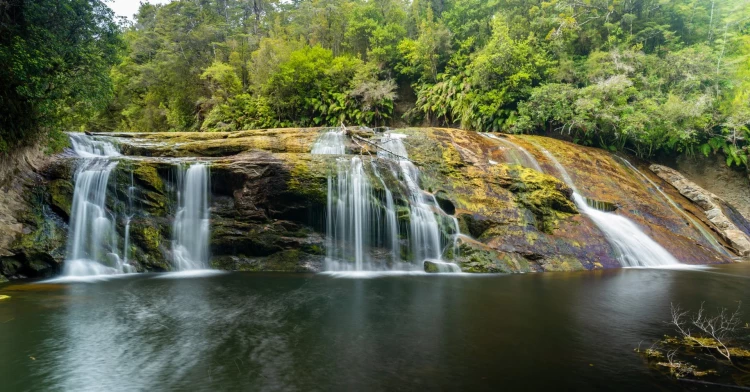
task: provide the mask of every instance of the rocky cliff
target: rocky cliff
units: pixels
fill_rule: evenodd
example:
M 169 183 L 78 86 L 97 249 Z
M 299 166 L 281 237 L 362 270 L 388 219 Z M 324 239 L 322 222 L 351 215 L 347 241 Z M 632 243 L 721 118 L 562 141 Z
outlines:
M 521 272 L 619 268 L 618 256 L 601 232 L 571 201 L 572 189 L 563 182 L 542 149 L 550 150 L 567 170 L 579 191 L 597 208 L 628 217 L 684 264 L 705 264 L 731 261 L 720 229 L 694 204 L 669 184 L 642 165 L 629 166 L 621 159 L 607 152 L 546 138 L 529 136 L 492 139 L 476 133 L 452 129 L 421 128 L 401 130 L 409 156 L 420 171 L 420 187 L 438 202 L 442 238 L 452 238 L 452 220 L 455 216 L 463 235 L 456 237 L 456 247 L 445 246 L 444 258 L 455 261 L 465 272 Z M 115 217 L 131 210 L 128 252 L 138 271 L 162 271 L 171 269 L 170 238 L 175 211 L 176 169 L 181 163 L 199 160 L 210 163 L 211 266 L 220 269 L 247 271 L 322 271 L 326 252 L 325 232 L 328 182 L 340 157 L 309 154 L 321 129 L 274 129 L 221 133 L 110 134 L 94 136 L 115 143 L 123 154 L 108 184 L 107 207 Z M 54 157 L 35 169 L 18 169 L 33 174 L 31 179 L 3 182 L 6 202 L 2 220 L 4 237 L 0 238 L 1 274 L 10 278 L 56 274 L 65 256 L 66 224 L 70 217 L 75 171 L 81 160 L 68 152 Z M 408 208 L 409 198 L 390 162 L 377 156 L 376 134 L 366 131 L 354 131 L 348 141 L 346 152 L 361 157 L 375 195 L 387 188 L 392 192 L 397 211 Z M 117 218 L 115 223 L 120 246 L 124 245 L 125 220 Z M 538 167 L 515 159 L 521 148 Z M 409 214 L 397 213 L 399 224 L 408 225 Z M 383 250 L 375 248 L 367 250 L 377 258 Z

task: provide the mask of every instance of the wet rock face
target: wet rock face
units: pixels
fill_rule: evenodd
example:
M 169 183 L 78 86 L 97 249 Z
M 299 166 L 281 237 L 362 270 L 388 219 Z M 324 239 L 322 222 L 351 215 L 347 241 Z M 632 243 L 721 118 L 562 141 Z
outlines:
M 443 253 L 443 260 L 453 260 L 464 272 L 495 273 L 563 271 L 621 267 L 611 247 L 597 227 L 578 211 L 571 199 L 572 189 L 558 179 L 553 166 L 539 150 L 538 145 L 550 150 L 567 169 L 581 193 L 603 209 L 626 216 L 684 263 L 722 263 L 728 259 L 714 251 L 699 232 L 648 184 L 607 152 L 540 137 L 506 137 L 526 150 L 529 157 L 538 160 L 543 173 L 508 159 L 507 145 L 472 132 L 449 129 L 404 129 L 409 157 L 420 170 L 420 188 L 433 195 L 444 216 L 438 220 L 446 242 L 450 243 L 454 216 L 463 235 Z M 171 233 L 176 208 L 176 169 L 181 157 L 196 157 L 210 164 L 210 263 L 213 268 L 229 270 L 303 272 L 322 270 L 326 252 L 325 230 L 327 177 L 336 168 L 336 157 L 309 154 L 320 130 L 292 129 L 220 133 L 112 134 L 124 154 L 142 157 L 121 159 L 108 185 L 107 207 L 120 217 L 131 216 L 129 257 L 139 271 L 171 270 Z M 67 242 L 66 225 L 70 214 L 76 159 L 61 155 L 42 167 L 28 186 L 5 182 L 0 199 L 0 230 L 0 274 L 9 277 L 40 276 L 59 271 Z M 346 151 L 360 153 L 374 192 L 383 192 L 383 183 L 392 191 L 398 224 L 409 226 L 408 192 L 393 174 L 393 164 L 376 157 L 377 151 L 366 141 L 376 136 L 369 132 L 356 133 L 360 140 Z M 699 216 L 711 200 L 733 222 L 730 206 L 696 195 L 697 208 L 676 189 L 666 190 L 689 214 Z M 724 228 L 723 240 L 736 247 L 745 226 L 735 224 L 736 232 Z M 124 246 L 126 220 L 115 220 L 119 247 Z M 708 215 L 698 223 L 710 229 L 720 226 Z M 649 172 L 649 178 L 668 189 L 667 182 Z M 383 249 L 372 249 L 373 257 L 388 257 Z M 425 269 L 437 269 L 443 265 L 425 263 Z M 378 167 L 382 177 L 375 177 L 372 167 Z M 36 187 L 37 193 L 23 191 Z

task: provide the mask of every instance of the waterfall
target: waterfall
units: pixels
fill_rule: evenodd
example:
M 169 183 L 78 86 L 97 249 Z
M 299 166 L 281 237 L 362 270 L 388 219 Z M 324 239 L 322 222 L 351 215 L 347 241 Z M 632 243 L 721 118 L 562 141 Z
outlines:
M 80 133 L 68 133 L 72 147 L 78 156 L 86 158 L 107 157 L 113 157 L 121 155 L 115 146 L 108 141 L 95 139 L 94 137 Z
M 178 178 L 178 191 L 177 195 L 178 207 L 173 227 L 172 251 L 174 268 L 178 270 L 195 270 L 208 268 L 209 250 L 209 224 L 210 216 L 208 204 L 209 188 L 209 171 L 208 166 L 202 163 L 195 163 L 185 169 L 181 168 Z
M 63 271 L 63 275 L 73 277 L 120 274 L 127 272 L 133 272 L 133 268 L 120 258 L 117 252 L 117 235 L 115 227 L 115 217 L 106 208 L 107 187 L 112 170 L 117 166 L 117 162 L 104 159 L 94 159 L 83 161 L 74 178 L 75 183 L 67 248 L 67 253 Z
M 643 232 L 635 223 L 625 217 L 613 213 L 601 211 L 589 206 L 584 198 L 580 194 L 566 170 L 552 154 L 544 148 L 536 146 L 554 165 L 566 184 L 574 191 L 573 200 L 580 211 L 591 219 L 594 224 L 601 230 L 615 251 L 622 266 L 627 267 L 660 267 L 680 264 L 669 252 Z
M 379 151 L 378 155 L 387 159 L 395 159 L 400 167 L 403 180 L 407 188 L 410 201 L 410 237 L 412 257 L 415 262 L 420 263 L 427 259 L 442 260 L 442 257 L 439 226 L 431 205 L 424 200 L 426 196 L 419 186 L 419 170 L 408 158 L 408 154 L 402 141 L 403 135 L 391 134 L 387 137 L 382 139 L 382 143 L 388 151 Z
M 345 130 L 329 130 L 317 139 L 313 146 L 311 153 L 313 154 L 334 155 L 345 155 Z
M 96 140 L 86 134 L 70 133 L 69 135 L 73 149 L 77 155 L 83 158 L 74 176 L 74 189 L 65 262 L 62 275 L 69 277 L 76 277 L 119 274 L 135 271 L 128 263 L 119 256 L 117 248 L 117 234 L 115 226 L 116 218 L 106 207 L 106 198 L 109 179 L 118 162 L 110 158 L 120 156 L 115 146 L 106 141 Z
M 389 151 L 378 151 L 378 157 L 391 168 L 391 175 L 401 182 L 408 195 L 409 227 L 401 234 L 394 195 L 375 161 L 369 161 L 373 176 L 383 186 L 384 192 L 374 191 L 362 157 L 337 158 L 335 169 L 327 179 L 326 252 L 326 269 L 330 271 L 371 271 L 383 268 L 386 260 L 390 258 L 390 269 L 423 269 L 423 262 L 428 259 L 441 262 L 442 254 L 440 229 L 435 211 L 442 212 L 433 195 L 428 195 L 418 187 L 419 170 L 408 158 L 408 154 L 401 139 L 405 135 L 393 134 L 382 139 L 381 144 Z M 328 131 L 318 138 L 312 149 L 312 154 L 344 154 L 346 137 L 342 131 Z M 401 243 L 400 238 L 402 234 L 408 237 L 409 260 L 405 263 L 401 261 Z M 453 218 L 456 233 L 458 233 L 458 220 Z M 457 253 L 457 239 L 454 239 L 454 254 Z M 374 256 L 376 249 L 382 250 L 379 256 Z
M 372 230 L 372 225 L 378 223 L 372 217 L 374 209 L 372 205 L 370 184 L 361 159 L 357 156 L 350 159 L 341 158 L 336 161 L 337 172 L 334 187 L 333 179 L 329 176 L 328 213 L 330 223 L 327 228 L 327 237 L 330 243 L 327 250 L 327 269 L 332 270 L 351 269 L 339 261 L 354 261 L 354 271 L 365 271 L 366 263 L 369 270 L 369 257 L 366 253 L 370 248 L 373 234 L 378 230 Z
M 399 251 L 400 249 L 399 230 L 394 199 L 391 191 L 386 184 L 379 171 L 374 161 L 371 161 L 371 166 L 376 176 L 382 185 L 385 193 L 386 203 L 386 231 L 391 249 L 391 258 L 394 262 L 400 259 Z
M 720 245 L 716 238 L 709 233 L 703 226 L 687 213 L 666 193 L 655 183 L 627 160 L 621 157 L 616 157 L 619 159 L 629 168 L 639 175 L 646 183 L 651 185 L 671 206 L 688 220 L 692 225 L 707 241 L 717 252 L 727 256 L 731 256 L 724 247 Z
M 353 270 L 360 271 L 370 268 L 369 257 L 366 253 L 370 248 L 373 231 L 371 231 L 372 214 L 376 209 L 372 207 L 371 188 L 360 157 L 354 157 L 350 159 L 342 158 L 336 159 L 336 174 L 330 173 L 327 180 L 326 243 L 326 270 L 351 270 L 353 261 Z M 329 130 L 319 137 L 314 144 L 311 153 L 317 155 L 345 155 L 345 135 L 343 130 Z
M 130 225 L 132 218 L 134 214 L 133 205 L 133 199 L 134 193 L 136 189 L 134 183 L 133 173 L 131 170 L 130 177 L 130 184 L 127 190 L 128 206 L 127 213 L 125 217 L 125 238 L 123 252 L 123 261 L 127 264 L 129 260 L 130 254 Z

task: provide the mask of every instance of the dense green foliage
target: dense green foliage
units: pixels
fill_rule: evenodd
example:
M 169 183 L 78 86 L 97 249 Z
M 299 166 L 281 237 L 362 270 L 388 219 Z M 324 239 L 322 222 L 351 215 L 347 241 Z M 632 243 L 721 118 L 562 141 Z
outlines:
M 658 154 L 723 152 L 729 164 L 746 165 L 750 132 L 750 3 L 746 0 L 384 0 L 178 0 L 165 5 L 142 4 L 132 23 L 121 27 L 125 47 L 108 77 L 102 71 L 112 59 L 116 39 L 111 17 L 98 1 L 70 0 L 59 2 L 11 2 L 26 15 L 15 22 L 15 12 L 0 13 L 3 45 L 2 63 L 14 65 L 2 74 L 4 102 L 13 102 L 20 114 L 34 106 L 32 120 L 51 118 L 70 126 L 87 117 L 89 129 L 136 131 L 215 131 L 287 126 L 425 124 L 461 127 L 478 131 L 557 134 L 582 143 L 649 157 Z M 2 126 L 8 140 L 15 140 L 30 125 L 4 116 Z M 61 44 L 66 29 L 87 32 L 71 45 Z M 38 10 L 55 8 L 52 3 L 69 4 L 68 14 L 43 13 Z M 113 93 L 106 109 L 96 111 L 111 89 Z
M 53 150 L 63 137 L 60 131 L 86 121 L 109 103 L 112 90 L 108 75 L 110 68 L 116 61 L 120 43 L 118 26 L 114 23 L 112 11 L 100 0 L 0 0 L 0 152 L 4 152 L 16 146 L 36 141 L 40 135 L 46 134 Z

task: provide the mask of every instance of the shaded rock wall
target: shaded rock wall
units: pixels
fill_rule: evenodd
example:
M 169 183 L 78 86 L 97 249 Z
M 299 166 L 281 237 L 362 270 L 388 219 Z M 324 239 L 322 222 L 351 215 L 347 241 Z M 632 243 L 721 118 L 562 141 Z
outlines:
M 750 219 L 750 178 L 747 171 L 736 167 L 728 167 L 725 162 L 726 158 L 720 155 L 714 155 L 707 157 L 701 155 L 691 156 L 682 155 L 675 162 L 665 165 L 672 167 L 702 188 L 707 190 L 733 206 L 747 219 Z
M 57 273 L 64 256 L 67 227 L 65 221 L 54 212 L 56 202 L 47 185 L 46 179 L 42 170 L 48 159 L 43 153 L 40 147 L 29 147 L 4 156 L 0 157 L 0 281 L 9 278 L 22 278 L 30 276 L 47 276 Z M 56 182 L 50 187 L 62 193 L 65 186 Z M 64 204 L 68 198 L 58 198 L 58 202 Z

